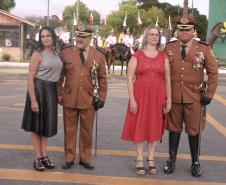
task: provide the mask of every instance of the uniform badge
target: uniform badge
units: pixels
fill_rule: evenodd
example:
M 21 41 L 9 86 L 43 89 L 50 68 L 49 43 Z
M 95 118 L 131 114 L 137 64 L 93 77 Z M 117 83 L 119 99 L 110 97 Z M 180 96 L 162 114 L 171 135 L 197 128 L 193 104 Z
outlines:
M 84 30 L 85 32 L 86 27 L 85 29 L 85 25 L 82 24 L 78 26 L 78 30 L 83 32 Z
M 194 59 L 192 67 L 194 68 L 192 69 L 198 70 L 203 68 L 204 62 L 205 56 L 204 58 L 204 53 L 202 52 L 196 52 L 194 55 Z

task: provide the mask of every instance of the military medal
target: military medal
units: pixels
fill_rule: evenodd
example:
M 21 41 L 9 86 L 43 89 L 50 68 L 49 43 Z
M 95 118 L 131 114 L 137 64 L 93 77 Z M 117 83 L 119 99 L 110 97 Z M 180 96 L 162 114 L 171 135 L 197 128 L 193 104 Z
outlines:
M 192 67 L 194 68 L 192 69 L 198 70 L 203 68 L 204 62 L 205 56 L 204 58 L 204 53 L 202 52 L 196 52 L 194 55 L 194 59 Z

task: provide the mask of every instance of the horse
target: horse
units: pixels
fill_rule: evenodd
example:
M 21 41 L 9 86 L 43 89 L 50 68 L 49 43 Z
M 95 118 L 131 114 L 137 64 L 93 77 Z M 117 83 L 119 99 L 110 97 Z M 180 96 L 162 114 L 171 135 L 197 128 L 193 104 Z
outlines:
M 121 43 L 115 43 L 117 44 L 113 45 L 112 50 L 112 56 L 113 56 L 115 60 L 119 60 L 121 63 L 121 76 L 123 73 L 123 68 L 125 62 L 126 65 L 126 73 L 127 75 L 127 71 L 129 60 L 131 59 L 132 55 L 130 48 L 125 45 Z M 113 64 L 113 72 L 114 70 L 114 62 Z
M 94 39 L 94 47 L 98 50 L 105 55 L 105 57 L 107 65 L 108 70 L 108 74 L 110 74 L 110 67 L 113 63 L 113 75 L 114 73 L 114 66 L 115 60 L 119 60 L 121 63 L 121 75 L 123 74 L 123 70 L 124 62 L 126 65 L 126 73 L 127 75 L 127 71 L 129 60 L 131 59 L 132 55 L 130 48 L 125 45 L 121 43 L 117 43 L 111 46 L 112 47 L 107 49 L 105 48 L 100 47 L 97 45 L 97 41 L 98 40 Z M 133 49 L 136 51 L 138 49 L 137 47 Z
M 38 47 L 38 41 L 37 41 L 33 39 L 26 39 L 25 41 L 24 39 L 23 51 L 24 55 L 24 59 L 27 60 L 31 58 L 32 54 Z M 59 55 L 61 53 L 63 48 L 67 47 L 67 43 L 66 45 L 62 40 L 57 37 L 56 44 L 56 50 Z
M 110 74 L 110 68 L 112 64 L 113 66 L 113 76 L 114 74 L 114 70 L 115 62 L 115 58 L 113 54 L 113 45 L 109 46 L 106 50 L 105 54 L 105 58 L 107 66 L 108 74 Z
M 219 23 L 215 24 L 211 30 L 210 34 L 207 40 L 207 41 L 210 45 L 211 49 L 212 48 L 215 41 L 219 38 L 223 39 L 222 40 L 221 42 L 223 42 L 225 40 L 226 34 L 226 33 L 220 33 L 222 28 L 225 29 L 226 29 L 224 26 L 223 22 L 217 22 Z
M 24 58 L 25 60 L 30 59 L 31 56 L 35 49 L 36 50 L 38 46 L 38 41 L 37 41 L 33 39 L 25 39 L 24 42 L 23 48 Z

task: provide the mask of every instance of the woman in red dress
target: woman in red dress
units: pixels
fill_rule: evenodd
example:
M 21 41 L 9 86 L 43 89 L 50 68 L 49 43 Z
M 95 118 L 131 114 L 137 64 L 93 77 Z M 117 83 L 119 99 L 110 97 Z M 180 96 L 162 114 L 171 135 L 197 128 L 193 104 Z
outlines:
M 145 170 L 143 160 L 143 145 L 146 140 L 148 143 L 148 156 L 147 160 L 148 166 L 148 171 L 151 175 L 156 173 L 156 168 L 154 162 L 154 154 L 156 142 L 161 140 L 165 128 L 166 114 L 171 110 L 171 96 L 170 73 L 169 63 L 165 53 L 159 50 L 160 44 L 160 32 L 158 28 L 153 26 L 150 26 L 146 28 L 140 50 L 137 51 L 132 57 L 128 66 L 128 81 L 129 103 L 122 135 L 122 139 L 134 142 L 137 150 L 136 169 L 136 174 L 145 174 Z

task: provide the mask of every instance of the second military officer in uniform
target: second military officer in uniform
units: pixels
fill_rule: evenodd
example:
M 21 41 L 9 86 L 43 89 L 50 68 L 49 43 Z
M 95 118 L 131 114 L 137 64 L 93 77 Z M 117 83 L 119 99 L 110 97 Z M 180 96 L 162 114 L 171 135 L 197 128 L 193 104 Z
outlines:
M 79 165 L 81 165 L 85 168 L 91 170 L 95 168 L 91 164 L 92 136 L 93 124 L 96 110 L 103 107 L 106 98 L 107 90 L 106 72 L 104 55 L 89 45 L 93 31 L 92 28 L 81 24 L 76 27 L 76 46 L 67 46 L 62 52 L 62 58 L 64 65 L 58 86 L 58 102 L 63 105 L 64 134 L 65 163 L 62 165 L 63 169 L 70 169 L 74 163 L 76 152 L 76 143 L 78 124 L 80 129 L 79 142 Z M 98 74 L 97 80 L 98 82 L 98 104 L 93 105 L 93 96 L 94 86 L 91 72 L 95 66 Z
M 199 161 L 199 139 L 200 133 L 204 128 L 204 123 L 201 105 L 206 105 L 210 103 L 216 90 L 218 77 L 218 70 L 216 61 L 214 57 L 211 53 L 211 50 L 207 43 L 206 43 L 193 39 L 195 22 L 190 18 L 182 17 L 177 20 L 177 26 L 178 40 L 167 43 L 165 50 L 168 56 L 171 70 L 172 100 L 172 108 L 168 118 L 169 142 L 169 158 L 163 171 L 168 174 L 173 173 L 175 166 L 177 152 L 181 133 L 183 129 L 183 122 L 185 126 L 185 131 L 188 135 L 189 142 L 192 161 L 191 170 L 192 176 L 197 177 L 201 177 L 201 169 Z M 204 68 L 208 77 L 208 88 L 206 93 L 201 100 L 200 86 L 204 78 Z

